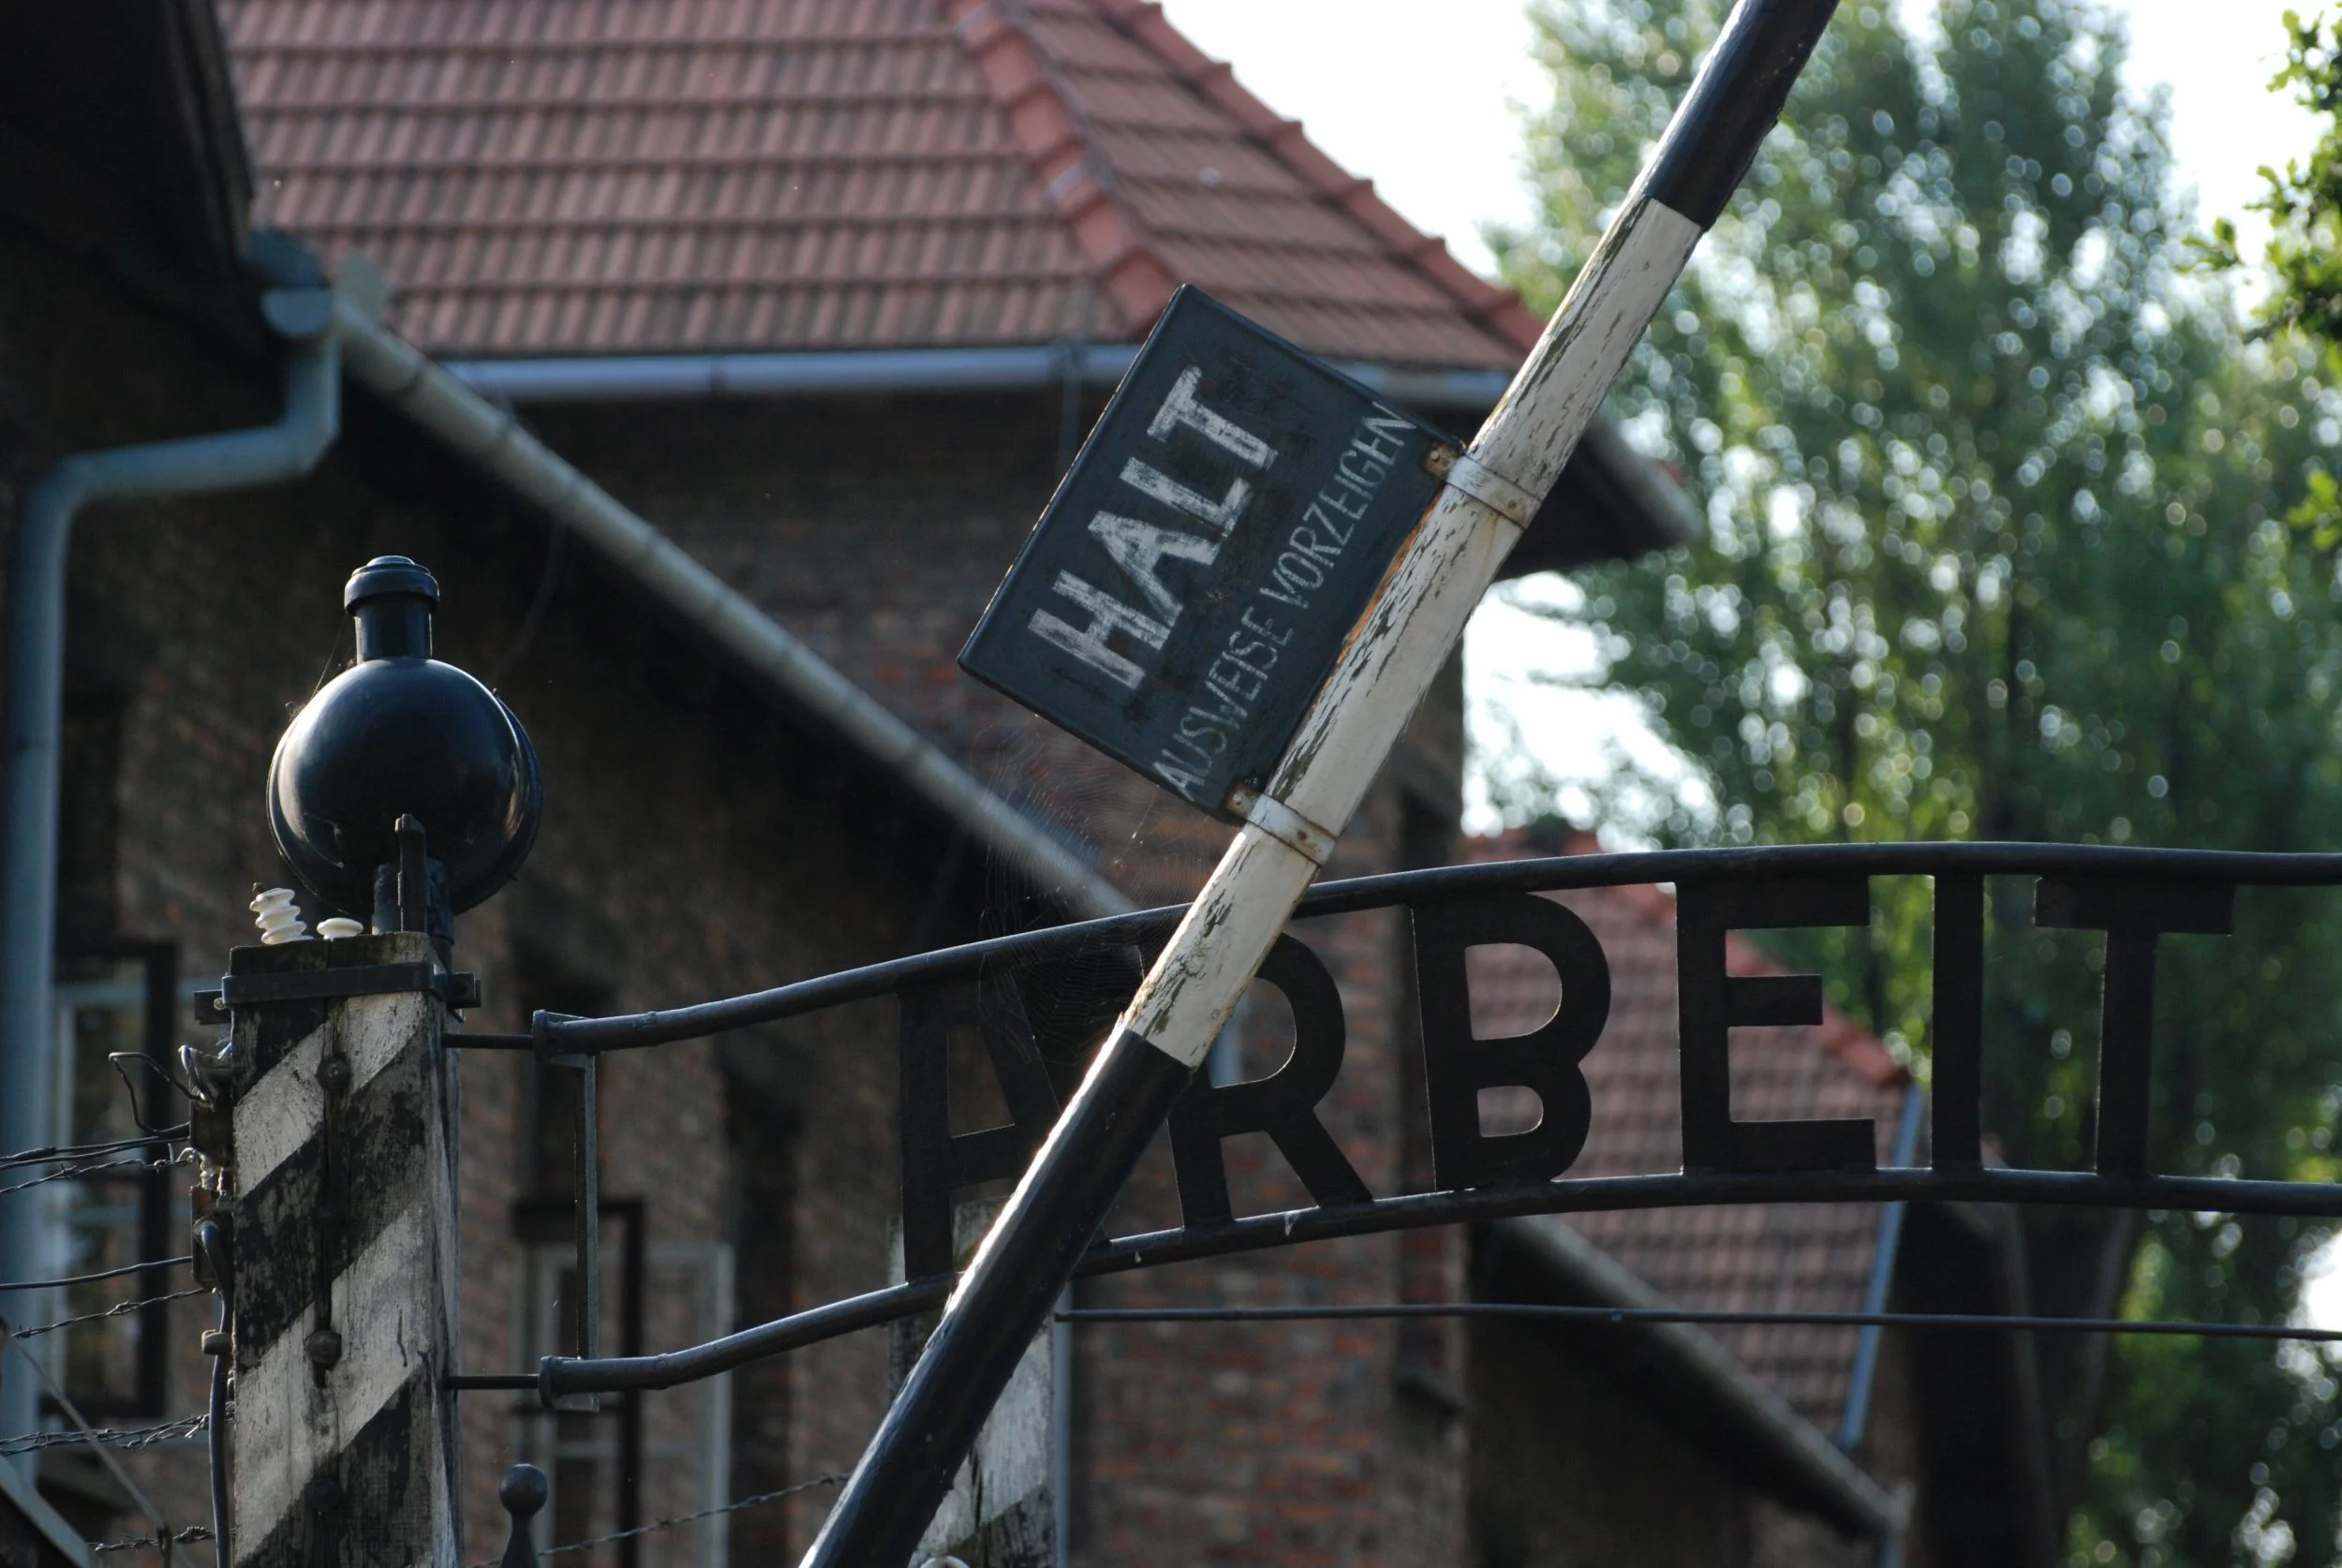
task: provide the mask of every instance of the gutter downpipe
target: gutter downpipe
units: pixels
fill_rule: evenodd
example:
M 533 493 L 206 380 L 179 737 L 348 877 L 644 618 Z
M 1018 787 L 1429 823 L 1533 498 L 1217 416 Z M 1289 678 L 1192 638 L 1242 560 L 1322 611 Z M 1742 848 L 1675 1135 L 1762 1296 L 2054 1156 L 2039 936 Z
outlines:
M 1864 1437 L 1884 1329 L 1874 1324 L 1861 1329 L 1841 1426 L 1834 1441 L 1841 1449 L 1852 1452 Z M 1882 1205 L 1872 1268 L 1860 1310 L 1868 1315 L 1885 1312 L 1899 1250 L 1900 1235 L 1906 1205 L 1899 1201 Z M 1915 1082 L 1906 1086 L 1892 1153 L 1892 1165 L 1906 1168 L 1914 1163 L 1925 1094 Z
M 1873 1324 L 1861 1329 L 1843 1421 L 1835 1442 L 1849 1455 L 1860 1443 L 1866 1429 L 1884 1330 Z M 1869 1315 L 1885 1311 L 1897 1260 L 1906 1204 L 1898 1200 L 1882 1206 L 1871 1278 L 1866 1288 L 1862 1310 Z M 1915 1160 L 1926 1094 L 1916 1082 L 1906 1085 L 1891 1160 L 1896 1167 L 1910 1167 Z M 1907 1482 L 1898 1486 L 1898 1501 L 1904 1504 L 1898 1523 L 1879 1543 L 1877 1568 L 1902 1568 L 1909 1519 Z
M 1062 344 L 950 348 L 660 354 L 526 359 L 480 359 L 444 362 L 447 372 L 483 397 L 528 403 L 1048 390 L 1071 380 L 1089 388 L 1111 388 L 1125 375 L 1138 349 L 1132 344 Z M 1421 407 L 1481 413 L 1493 406 L 1510 382 L 1503 372 L 1393 366 L 1375 362 L 1337 360 L 1328 362 L 1381 395 Z
M 1136 345 L 1066 343 L 1046 346 L 464 360 L 446 362 L 439 368 L 484 399 L 521 404 L 660 401 L 696 398 L 771 398 L 1033 391 L 1074 384 L 1093 389 L 1110 388 L 1121 378 L 1137 354 Z M 1704 521 L 1681 490 L 1661 476 L 1606 413 L 1588 426 L 1580 454 L 1603 469 L 1644 515 L 1656 540 L 1667 545 L 1691 543 L 1704 533 Z M 1328 362 L 1378 395 L 1423 411 L 1479 417 L 1494 406 L 1510 382 L 1508 373 L 1402 365 L 1339 359 Z
M 678 617 L 842 734 L 1042 890 L 1063 899 L 1076 920 L 1125 912 L 1136 906 L 1089 864 L 896 717 L 758 607 L 522 427 L 508 409 L 494 406 L 451 372 L 345 303 L 341 307 L 341 336 L 346 363 L 352 377 L 475 466 L 560 523 Z
M 54 1093 L 52 1025 L 67 556 L 77 513 L 94 504 L 219 492 L 295 479 L 313 468 L 339 433 L 340 386 L 334 295 L 323 287 L 270 289 L 261 302 L 268 323 L 289 341 L 283 414 L 269 426 L 70 455 L 61 460 L 28 492 L 17 521 L 8 582 L 6 822 L 0 858 L 0 1154 L 48 1146 Z M 56 1274 L 45 1203 L 0 1204 L 0 1283 Z M 32 1432 L 40 1426 L 38 1391 L 31 1379 L 0 1377 L 0 1435 Z M 0 1300 L 11 1319 L 32 1316 L 25 1294 Z M 35 1471 L 37 1453 L 26 1453 L 15 1464 L 29 1480 Z

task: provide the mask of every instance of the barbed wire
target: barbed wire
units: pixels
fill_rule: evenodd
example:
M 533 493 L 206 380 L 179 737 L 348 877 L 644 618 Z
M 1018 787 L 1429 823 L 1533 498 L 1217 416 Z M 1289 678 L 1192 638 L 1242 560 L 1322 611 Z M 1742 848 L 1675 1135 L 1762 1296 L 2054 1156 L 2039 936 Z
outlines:
M 96 1161 L 73 1164 L 34 1178 L 0 1188 L 0 1197 L 52 1182 L 75 1178 L 100 1172 L 131 1169 L 161 1170 L 190 1162 L 196 1158 L 196 1151 L 190 1146 L 160 1161 L 137 1159 Z
M 194 1261 L 192 1255 L 181 1255 L 172 1258 L 149 1260 L 76 1276 L 29 1281 L 0 1283 L 0 1293 L 67 1287 L 78 1284 L 96 1282 L 137 1273 L 152 1268 L 172 1267 L 188 1265 Z
M 21 1434 L 0 1440 L 0 1455 L 15 1455 L 70 1444 L 98 1445 L 116 1450 L 131 1450 L 194 1436 L 209 1427 L 209 1413 L 202 1413 L 145 1427 L 125 1428 L 60 1429 Z
M 105 1543 L 87 1543 L 90 1551 L 95 1554 L 157 1548 L 165 1544 L 152 1535 Z M 193 1526 L 171 1533 L 169 1542 L 173 1545 L 205 1542 L 215 1539 L 213 1529 L 205 1526 Z
M 136 1136 L 78 1146 L 48 1146 L 0 1157 L 0 1169 L 59 1162 L 120 1152 L 158 1143 L 185 1142 L 190 1132 L 190 1124 L 184 1122 Z
M 77 1315 L 44 1324 L 15 1330 L 12 1337 L 17 1339 L 28 1339 L 76 1325 L 126 1315 L 150 1306 L 209 1294 L 207 1287 L 198 1287 L 122 1302 L 104 1309 Z
M 165 1568 L 169 1568 L 170 1556 L 170 1541 L 173 1532 L 165 1516 L 133 1476 L 123 1467 L 107 1441 L 100 1438 L 79 1406 L 40 1358 L 28 1346 L 14 1338 L 14 1324 L 0 1316 L 0 1344 L 16 1353 L 72 1426 L 77 1440 L 90 1451 L 137 1508 L 145 1515 L 161 1545 Z
M 536 1554 L 540 1559 L 585 1551 L 723 1515 L 727 1515 L 771 1502 L 809 1490 L 841 1484 L 848 1478 L 842 1473 L 829 1473 L 778 1489 L 754 1495 L 698 1512 L 657 1520 L 627 1530 L 547 1548 Z M 497 1568 L 498 1559 L 470 1564 L 468 1568 Z

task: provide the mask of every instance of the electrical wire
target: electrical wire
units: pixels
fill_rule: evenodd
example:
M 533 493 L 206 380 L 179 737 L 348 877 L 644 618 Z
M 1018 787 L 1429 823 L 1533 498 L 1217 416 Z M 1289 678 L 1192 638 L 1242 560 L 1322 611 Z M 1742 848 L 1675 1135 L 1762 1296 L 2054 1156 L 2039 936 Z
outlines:
M 210 1419 L 207 1412 L 148 1427 L 130 1428 L 61 1429 L 21 1434 L 0 1440 L 0 1455 L 15 1455 L 70 1444 L 95 1443 L 117 1450 L 138 1449 L 193 1436 L 206 1429 Z
M 54 1163 L 145 1146 L 158 1142 L 165 1143 L 185 1141 L 190 1131 L 189 1123 L 182 1123 L 141 1135 L 81 1146 L 54 1146 L 22 1151 L 0 1158 L 0 1169 L 27 1165 Z
M 151 1306 L 207 1294 L 201 1286 L 119 1303 L 104 1309 L 69 1317 L 44 1324 L 15 1330 L 12 1337 L 17 1339 L 30 1339 L 76 1325 L 126 1315 Z
M 0 1283 L 0 1293 L 60 1288 L 118 1278 L 150 1269 L 182 1266 L 193 1263 L 192 1255 L 183 1255 L 166 1259 L 151 1260 L 76 1276 L 32 1281 Z
M 1889 1326 L 1974 1330 L 2079 1332 L 2219 1339 L 2342 1342 L 2342 1330 L 2285 1324 L 1956 1313 L 1781 1311 L 1678 1309 L 1670 1307 L 1612 1307 L 1489 1302 L 1438 1302 L 1275 1307 L 1085 1308 L 1059 1311 L 1056 1320 L 1070 1323 L 1215 1323 L 1483 1317 L 1621 1324 L 1641 1323 L 1735 1325 Z
M 33 1178 L 0 1188 L 0 1197 L 56 1181 L 73 1179 L 102 1172 L 136 1169 L 163 1170 L 192 1161 L 197 1152 L 190 1147 L 163 1160 L 140 1160 L 136 1159 L 96 1161 L 73 1165 Z
M 103 1543 L 88 1543 L 89 1551 L 98 1554 L 144 1549 L 154 1549 L 165 1544 L 155 1537 L 149 1536 Z M 170 1539 L 173 1545 L 212 1541 L 215 1538 L 214 1531 L 204 1526 L 192 1526 L 173 1533 Z

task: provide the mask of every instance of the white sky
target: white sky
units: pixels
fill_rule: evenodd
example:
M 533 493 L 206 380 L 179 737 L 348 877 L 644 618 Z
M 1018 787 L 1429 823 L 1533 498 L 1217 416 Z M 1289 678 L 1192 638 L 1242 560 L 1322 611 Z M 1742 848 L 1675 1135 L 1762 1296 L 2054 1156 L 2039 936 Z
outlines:
M 1425 230 L 1445 236 L 1460 258 L 1486 273 L 1493 263 L 1477 232 L 1484 222 L 1525 222 L 1531 212 L 1520 176 L 1519 107 L 1545 102 L 1543 79 L 1530 57 L 1524 0 L 1164 0 L 1167 17 L 1202 49 L 1233 64 L 1240 81 L 1281 113 L 1301 119 L 1317 144 L 1354 172 L 1372 178 L 1386 200 Z M 2172 93 L 2172 135 L 2180 185 L 2197 191 L 2201 214 L 2238 218 L 2250 247 L 2261 230 L 2243 209 L 2262 188 L 2256 169 L 2305 154 L 2316 131 L 2308 114 L 2264 88 L 2282 57 L 2282 12 L 2316 9 L 2316 0 L 2131 0 L 2112 7 L 2127 16 L 2133 45 L 2128 77 L 2135 91 L 2166 84 Z M 1475 617 L 1466 646 L 1475 743 L 1493 762 L 1519 733 L 1530 753 L 1561 778 L 1601 777 L 1615 747 L 1664 765 L 1665 758 L 1627 701 L 1552 691 L 1529 680 L 1535 671 L 1584 669 L 1589 651 L 1549 624 L 1493 600 Z M 1472 826 L 1492 825 L 1484 790 L 1475 784 Z M 1930 0 L 1895 0 L 1906 14 L 1925 15 Z M 1553 583 L 1539 591 L 1567 599 L 1567 584 Z

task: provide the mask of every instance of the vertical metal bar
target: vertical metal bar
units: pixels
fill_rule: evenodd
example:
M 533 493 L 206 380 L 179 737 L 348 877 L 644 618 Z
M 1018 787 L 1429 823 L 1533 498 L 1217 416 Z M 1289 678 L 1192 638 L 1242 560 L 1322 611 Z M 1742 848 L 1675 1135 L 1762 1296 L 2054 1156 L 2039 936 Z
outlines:
M 623 1225 L 620 1354 L 636 1357 L 644 1354 L 646 1312 L 646 1231 L 645 1205 L 639 1199 L 623 1205 L 619 1217 Z M 642 1488 L 644 1452 L 644 1391 L 627 1392 L 621 1411 L 615 1526 L 618 1532 L 632 1531 L 643 1523 Z M 618 1568 L 640 1568 L 642 1537 L 631 1534 L 619 1542 Z
M 599 1354 L 600 1294 L 600 1210 L 598 1115 L 598 1057 L 593 1054 L 557 1054 L 548 1049 L 551 1023 L 571 1016 L 541 1009 L 532 1015 L 531 1031 L 536 1046 L 534 1056 L 541 1072 L 557 1070 L 578 1074 L 578 1088 L 571 1130 L 573 1269 L 576 1277 L 568 1313 L 575 1355 L 589 1357 Z M 557 1396 L 547 1400 L 549 1409 L 566 1412 L 591 1412 L 600 1409 L 598 1397 L 591 1393 Z
M 2147 1171 L 2153 1001 L 2157 964 L 2157 934 L 2152 930 L 2114 929 L 2106 933 L 2103 969 L 2103 993 L 2094 1168 L 2105 1174 L 2138 1175 Z
M 575 1265 L 577 1271 L 575 1335 L 578 1354 L 588 1358 L 598 1354 L 600 1305 L 600 1206 L 597 1099 L 598 1057 L 589 1055 L 559 1058 L 560 1064 L 580 1073 L 573 1140 L 575 1219 Z
M 1983 984 L 1983 882 L 1980 876 L 1938 875 L 1934 880 L 1932 1054 L 1933 1135 L 1930 1160 L 1935 1166 L 1972 1168 L 1980 1164 L 1980 1063 Z
M 401 815 L 395 825 L 398 858 L 397 887 L 399 930 L 419 933 L 427 930 L 428 882 L 427 872 L 428 858 L 424 829 L 413 815 Z

